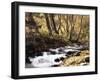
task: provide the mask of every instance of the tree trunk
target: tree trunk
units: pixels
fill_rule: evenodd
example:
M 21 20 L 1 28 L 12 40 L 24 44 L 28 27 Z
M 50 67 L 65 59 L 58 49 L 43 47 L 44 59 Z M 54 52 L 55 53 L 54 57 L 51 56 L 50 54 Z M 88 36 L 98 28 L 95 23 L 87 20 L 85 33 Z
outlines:
M 76 16 L 74 20 L 74 15 L 70 15 L 69 19 L 71 30 L 70 28 L 69 40 L 69 41 L 73 41 L 72 36 L 73 36 L 72 34 L 74 31 L 74 27 L 76 22 L 76 18 L 77 18 Z
M 55 33 L 59 34 L 58 33 L 55 22 L 54 18 L 54 14 L 51 14 L 50 17 L 51 22 L 52 26 L 52 27 L 55 32 Z
M 81 32 L 83 25 L 82 21 L 83 23 L 83 16 L 81 16 L 81 20 L 80 25 L 81 23 L 80 28 L 76 41 L 78 41 L 80 37 Z
M 45 14 L 45 16 L 47 27 L 49 31 L 49 35 L 52 35 L 52 29 L 50 24 L 49 15 L 50 14 Z

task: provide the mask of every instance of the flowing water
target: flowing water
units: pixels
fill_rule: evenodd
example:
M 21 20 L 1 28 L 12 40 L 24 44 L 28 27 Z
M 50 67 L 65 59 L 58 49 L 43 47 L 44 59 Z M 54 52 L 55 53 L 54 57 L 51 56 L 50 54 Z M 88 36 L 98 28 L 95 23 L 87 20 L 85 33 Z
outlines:
M 66 46 L 57 48 L 53 49 L 55 48 L 50 48 L 49 51 L 45 51 L 41 52 L 41 53 L 38 57 L 35 53 L 36 56 L 34 58 L 32 57 L 28 57 L 28 59 L 30 62 L 31 63 L 26 63 L 25 66 L 27 68 L 32 68 L 37 67 L 35 68 L 45 67 L 49 67 L 58 66 L 62 64 L 64 59 L 66 59 L 74 55 L 76 55 L 80 53 L 80 52 L 83 48 L 83 46 L 79 45 L 81 46 L 76 45 L 74 46 Z

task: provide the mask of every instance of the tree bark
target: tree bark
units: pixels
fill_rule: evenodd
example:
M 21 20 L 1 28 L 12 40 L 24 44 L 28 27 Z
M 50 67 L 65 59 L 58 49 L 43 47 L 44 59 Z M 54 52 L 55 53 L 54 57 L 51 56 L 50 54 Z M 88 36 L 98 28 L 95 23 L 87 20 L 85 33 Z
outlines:
M 52 35 L 52 29 L 50 24 L 49 15 L 50 14 L 45 14 L 46 24 L 49 31 L 49 35 Z
M 81 20 L 80 25 L 81 23 L 80 28 L 76 41 L 78 41 L 80 36 L 83 25 L 82 21 L 83 23 L 83 16 L 81 16 Z
M 55 22 L 54 15 L 55 14 L 51 14 L 50 17 L 51 22 L 52 26 L 52 27 L 55 32 L 55 33 L 59 34 L 58 33 Z

